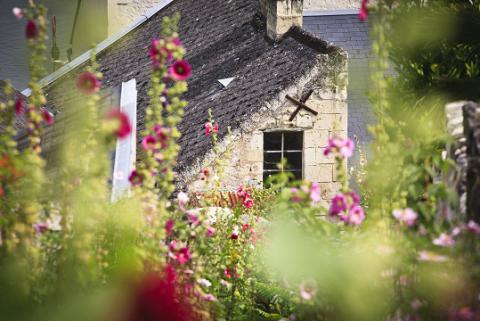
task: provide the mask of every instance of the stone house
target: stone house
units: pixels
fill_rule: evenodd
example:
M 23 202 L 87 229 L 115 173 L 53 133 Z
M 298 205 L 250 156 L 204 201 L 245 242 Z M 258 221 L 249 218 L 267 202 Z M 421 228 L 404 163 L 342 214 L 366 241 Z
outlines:
M 99 44 L 96 50 L 100 69 L 104 76 L 101 105 L 119 105 L 136 125 L 136 133 L 117 146 L 114 168 L 114 189 L 128 186 L 127 178 L 136 158 L 135 146 L 141 141 L 140 135 L 144 125 L 144 112 L 148 102 L 149 72 L 148 45 L 159 34 L 161 18 L 179 11 L 182 17 L 179 27 L 180 36 L 187 50 L 186 59 L 192 64 L 193 72 L 185 98 L 189 103 L 179 127 L 183 137 L 178 141 L 181 147 L 176 170 L 178 188 L 194 191 L 208 189 L 201 177 L 201 170 L 212 166 L 213 155 L 210 141 L 204 135 L 204 125 L 211 107 L 215 119 L 220 125 L 220 139 L 219 148 L 226 164 L 224 184 L 226 189 L 234 189 L 240 184 L 247 182 L 254 185 L 261 185 L 265 178 L 279 170 L 275 165 L 284 159 L 289 165 L 286 170 L 293 173 L 295 177 L 320 183 L 324 199 L 328 199 L 338 188 L 333 160 L 322 155 L 330 136 L 347 136 L 349 114 L 347 102 L 347 54 L 341 49 L 306 32 L 303 26 L 303 1 L 299 0 L 163 0 L 143 16 L 116 35 Z M 42 80 L 48 100 L 47 107 L 56 118 L 56 124 L 46 131 L 43 150 L 51 171 L 55 172 L 56 148 L 68 130 L 68 122 L 79 110 L 74 107 L 79 98 L 72 90 L 76 76 L 87 62 L 91 52 L 87 52 Z M 228 126 L 233 134 L 226 135 Z M 22 93 L 29 95 L 28 89 Z

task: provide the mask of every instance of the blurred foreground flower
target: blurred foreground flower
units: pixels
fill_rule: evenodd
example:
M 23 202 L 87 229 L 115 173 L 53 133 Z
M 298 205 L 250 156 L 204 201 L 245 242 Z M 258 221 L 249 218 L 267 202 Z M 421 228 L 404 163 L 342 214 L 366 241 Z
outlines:
M 100 88 L 100 82 L 94 73 L 86 71 L 86 72 L 81 73 L 78 77 L 76 83 L 77 88 L 84 94 L 86 95 L 90 95 L 96 93 Z

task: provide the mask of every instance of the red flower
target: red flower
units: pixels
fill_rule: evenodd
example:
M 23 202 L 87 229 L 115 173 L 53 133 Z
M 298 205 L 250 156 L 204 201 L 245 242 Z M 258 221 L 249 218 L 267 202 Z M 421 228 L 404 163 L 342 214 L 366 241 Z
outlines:
M 149 135 L 145 137 L 142 142 L 142 145 L 145 150 L 154 150 L 157 144 L 157 139 L 154 137 L 150 135 Z
M 208 136 L 211 134 L 212 130 L 212 124 L 210 122 L 206 122 L 208 123 L 205 123 L 204 128 L 205 126 L 205 135 Z
M 249 209 L 253 207 L 254 203 L 253 204 L 253 200 L 249 194 L 247 194 L 245 198 L 243 200 L 243 204 L 245 207 L 245 208 Z
M 126 317 L 121 319 L 125 321 L 196 321 L 199 319 L 192 310 L 192 306 L 190 303 L 189 293 L 186 287 L 179 283 L 175 270 L 170 264 L 164 270 L 163 275 L 153 274 L 146 275 L 136 287 L 134 292 L 134 296 Z
M 175 222 L 171 219 L 167 220 L 167 221 L 165 225 L 165 230 L 167 234 L 167 236 L 171 236 L 173 231 L 174 223 Z
M 191 67 L 186 60 L 179 60 L 174 63 L 170 68 L 169 72 L 172 78 L 176 80 L 183 81 L 189 78 L 191 74 Z
M 108 111 L 106 115 L 106 119 L 110 121 L 116 121 L 118 122 L 118 126 L 116 130 L 114 132 L 117 137 L 121 139 L 124 138 L 130 134 L 132 129 L 130 123 L 128 116 L 117 108 L 113 108 Z
M 0 197 L 3 197 L 5 194 L 4 188 L 1 186 L 0 187 Z
M 52 114 L 48 109 L 44 108 L 42 110 L 43 119 L 47 125 L 52 125 L 54 123 L 54 119 Z
M 27 23 L 26 28 L 25 35 L 27 39 L 33 39 L 37 37 L 39 33 L 39 31 L 36 22 L 33 20 L 29 20 Z
M 218 134 L 219 130 L 219 126 L 218 123 L 215 123 L 213 128 L 213 132 L 216 134 Z
M 359 14 L 359 18 L 362 22 L 366 20 L 367 18 L 368 12 L 367 3 L 368 5 L 368 0 L 362 0 L 361 9 Z
M 185 264 L 191 259 L 191 255 L 189 250 L 188 247 L 183 247 L 177 252 L 176 259 L 179 263 L 180 265 L 184 265 Z
M 136 170 L 133 170 L 130 175 L 129 177 L 129 181 L 132 186 L 138 186 L 142 184 L 143 180 L 143 176 L 139 174 Z
M 97 92 L 100 88 L 100 82 L 95 75 L 91 72 L 82 72 L 78 77 L 76 81 L 76 85 L 79 90 L 84 94 L 86 95 L 90 95 Z
M 21 96 L 19 94 L 15 103 L 15 111 L 16 115 L 20 115 L 23 111 L 23 100 Z
M 168 59 L 171 59 L 172 56 L 170 52 L 165 47 L 161 45 L 160 40 L 156 39 L 153 39 L 150 48 L 149 52 L 150 58 L 152 65 L 153 68 L 156 69 L 164 62 Z

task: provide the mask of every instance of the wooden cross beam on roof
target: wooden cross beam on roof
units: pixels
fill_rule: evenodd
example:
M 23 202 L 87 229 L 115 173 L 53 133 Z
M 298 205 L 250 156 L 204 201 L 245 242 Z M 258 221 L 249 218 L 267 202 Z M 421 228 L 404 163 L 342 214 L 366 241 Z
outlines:
M 319 113 L 309 107 L 305 104 L 308 99 L 309 99 L 313 92 L 313 90 L 309 90 L 300 100 L 297 100 L 286 94 L 286 98 L 297 106 L 296 110 L 294 111 L 289 119 L 289 121 L 293 121 L 293 120 L 301 109 L 304 109 L 311 113 L 315 115 L 315 117 Z

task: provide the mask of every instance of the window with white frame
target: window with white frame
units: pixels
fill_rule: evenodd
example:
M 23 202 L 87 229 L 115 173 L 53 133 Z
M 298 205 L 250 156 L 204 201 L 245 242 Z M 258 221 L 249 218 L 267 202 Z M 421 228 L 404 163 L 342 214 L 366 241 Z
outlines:
M 273 132 L 264 132 L 264 150 L 263 173 L 263 183 L 267 182 L 268 177 L 283 172 L 287 172 L 292 173 L 294 178 L 300 181 L 303 177 L 303 131 L 275 131 Z

